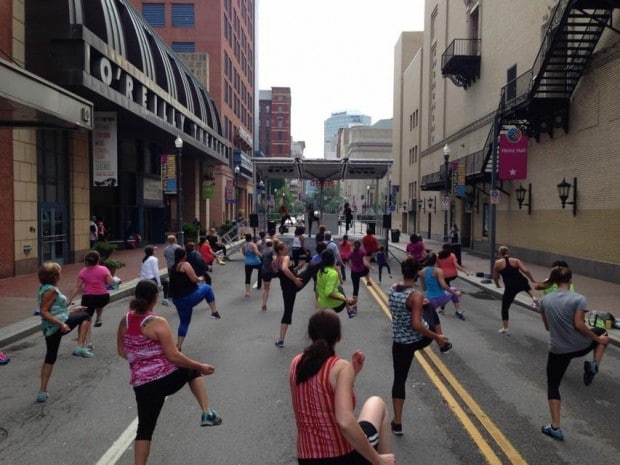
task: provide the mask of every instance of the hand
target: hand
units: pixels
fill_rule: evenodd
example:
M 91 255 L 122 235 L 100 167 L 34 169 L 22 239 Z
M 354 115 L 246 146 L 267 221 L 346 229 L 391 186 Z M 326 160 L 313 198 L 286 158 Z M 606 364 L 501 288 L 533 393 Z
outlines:
M 215 369 L 212 365 L 206 364 L 201 364 L 199 369 L 198 371 L 203 375 L 209 375 L 214 373 Z
M 88 307 L 80 305 L 70 305 L 68 308 L 68 309 L 70 313 L 82 311 L 87 309 Z
M 352 358 L 352 364 L 356 375 L 362 370 L 364 362 L 365 362 L 365 356 L 361 350 L 357 350 L 353 353 Z
M 63 323 L 62 323 L 60 327 L 60 331 L 63 333 L 68 333 L 70 331 L 70 327 L 67 324 Z
M 598 337 L 598 343 L 603 345 L 606 346 L 607 346 L 609 342 L 609 338 L 607 334 L 606 334 Z
M 443 346 L 445 343 L 449 341 L 449 339 L 446 335 L 440 334 L 436 336 L 436 342 L 439 343 L 440 346 Z
M 382 465 L 392 465 L 396 463 L 396 459 L 394 454 L 380 454 L 380 459 L 379 463 Z
M 297 277 L 296 279 L 296 283 L 297 287 L 301 288 L 303 285 L 303 281 L 302 279 Z

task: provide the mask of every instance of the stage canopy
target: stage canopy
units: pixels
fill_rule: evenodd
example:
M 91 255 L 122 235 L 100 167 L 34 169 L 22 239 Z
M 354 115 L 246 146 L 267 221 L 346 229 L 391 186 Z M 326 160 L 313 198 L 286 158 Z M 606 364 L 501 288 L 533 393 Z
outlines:
M 282 157 L 255 157 L 251 159 L 255 167 L 257 175 L 262 179 L 277 178 L 291 178 L 305 180 L 316 180 L 323 181 L 330 180 L 337 181 L 345 179 L 380 179 L 386 176 L 390 169 L 393 161 L 382 159 L 346 159 L 337 160 L 309 159 Z

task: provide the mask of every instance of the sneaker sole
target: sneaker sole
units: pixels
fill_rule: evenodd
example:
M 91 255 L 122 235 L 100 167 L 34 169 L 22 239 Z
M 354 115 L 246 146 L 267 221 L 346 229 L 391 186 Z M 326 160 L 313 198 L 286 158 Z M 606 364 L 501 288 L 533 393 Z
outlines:
M 543 426 L 541 429 L 541 432 L 545 435 L 559 441 L 563 441 L 564 439 L 563 433 L 561 436 L 559 436 L 553 435 L 553 434 L 550 429 L 547 429 L 547 428 Z

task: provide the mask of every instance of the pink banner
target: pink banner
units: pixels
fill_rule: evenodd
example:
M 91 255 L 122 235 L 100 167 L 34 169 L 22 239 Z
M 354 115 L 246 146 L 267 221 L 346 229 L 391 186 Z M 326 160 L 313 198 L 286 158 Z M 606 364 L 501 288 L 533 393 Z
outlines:
M 527 165 L 528 143 L 528 137 L 518 128 L 513 126 L 504 133 L 500 134 L 499 149 L 499 179 L 506 180 L 519 180 L 527 178 Z

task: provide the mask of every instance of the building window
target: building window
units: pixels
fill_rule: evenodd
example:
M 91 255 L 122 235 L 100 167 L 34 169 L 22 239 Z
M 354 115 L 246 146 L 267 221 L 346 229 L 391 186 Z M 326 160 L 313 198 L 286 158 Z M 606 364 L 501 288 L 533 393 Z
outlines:
M 516 64 L 507 69 L 507 83 L 505 99 L 507 100 L 511 100 L 516 98 L 517 86 L 516 80 L 517 76 L 517 66 Z
M 189 3 L 185 4 L 172 4 L 172 26 L 176 28 L 192 28 L 195 26 L 194 9 L 194 4 Z
M 191 53 L 195 52 L 195 43 L 193 42 L 172 42 L 172 49 L 174 52 L 183 53 Z
M 153 27 L 161 27 L 165 26 L 165 7 L 164 3 L 144 3 L 142 6 L 142 15 L 149 24 Z

